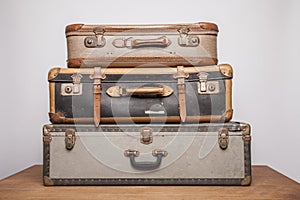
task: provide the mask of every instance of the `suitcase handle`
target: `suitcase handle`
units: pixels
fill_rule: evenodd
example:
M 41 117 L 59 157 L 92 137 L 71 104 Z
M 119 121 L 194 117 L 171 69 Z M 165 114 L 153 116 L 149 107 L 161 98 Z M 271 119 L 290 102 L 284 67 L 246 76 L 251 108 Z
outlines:
M 113 41 L 113 45 L 118 48 L 124 48 L 124 47 L 129 48 L 133 48 L 152 47 L 159 47 L 164 48 L 170 45 L 171 43 L 171 41 L 165 36 L 160 37 L 151 39 L 135 39 L 132 37 L 126 38 L 128 39 L 118 38 Z
M 173 93 L 173 89 L 171 87 L 167 86 L 145 86 L 137 88 L 123 88 L 119 86 L 113 86 L 109 88 L 108 88 L 106 92 L 109 96 L 113 97 L 132 96 L 147 95 L 151 96 L 155 95 L 163 97 L 169 96 Z
M 156 161 L 152 162 L 148 161 L 137 162 L 134 158 L 139 156 L 139 151 L 135 150 L 126 150 L 124 153 L 125 156 L 130 158 L 130 162 L 133 168 L 141 170 L 151 170 L 155 169 L 159 167 L 162 161 L 162 158 L 166 156 L 167 156 L 168 153 L 166 151 L 162 150 L 153 150 L 152 155 L 155 157 L 157 157 Z

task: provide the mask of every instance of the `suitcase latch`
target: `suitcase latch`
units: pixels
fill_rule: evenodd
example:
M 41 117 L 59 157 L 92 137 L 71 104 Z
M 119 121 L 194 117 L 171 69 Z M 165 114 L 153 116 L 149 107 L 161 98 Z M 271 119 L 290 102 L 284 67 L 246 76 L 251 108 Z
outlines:
M 199 77 L 198 89 L 198 93 L 205 92 L 207 91 L 207 85 L 208 73 L 204 72 L 200 72 L 196 75 Z
M 227 149 L 229 142 L 229 133 L 227 129 L 220 129 L 218 133 L 218 139 L 219 147 L 223 150 Z
M 70 77 L 73 79 L 73 83 L 67 83 L 61 84 L 61 95 L 64 96 L 69 96 L 82 95 L 82 86 L 81 81 L 82 75 L 78 73 L 74 74 Z
M 90 36 L 85 38 L 84 43 L 87 48 L 100 48 L 105 46 L 106 42 L 105 38 L 104 37 L 105 29 L 102 27 L 96 27 L 96 29 L 95 27 L 93 31 L 95 35 L 96 36 Z
M 194 47 L 199 45 L 200 41 L 199 37 L 194 35 L 190 35 L 188 34 L 190 30 L 188 26 L 182 26 L 178 28 L 178 31 L 180 35 L 178 39 L 178 43 L 180 46 L 187 47 Z
M 65 132 L 65 146 L 67 150 L 72 150 L 75 144 L 76 138 L 75 134 L 75 130 L 71 129 L 67 129 Z
M 220 90 L 219 83 L 218 81 L 208 81 L 208 76 L 209 74 L 205 72 L 199 72 L 197 75 L 199 79 L 198 86 L 198 93 L 201 94 L 215 94 L 219 93 Z
M 152 129 L 148 127 L 144 127 L 140 129 L 140 134 L 141 132 L 140 138 L 140 142 L 143 144 L 151 144 L 153 141 L 153 136 Z

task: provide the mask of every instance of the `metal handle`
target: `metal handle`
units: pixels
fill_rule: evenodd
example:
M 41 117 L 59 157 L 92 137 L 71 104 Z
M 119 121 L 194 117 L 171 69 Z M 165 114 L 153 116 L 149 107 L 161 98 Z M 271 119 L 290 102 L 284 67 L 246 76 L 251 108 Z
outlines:
M 170 45 L 171 43 L 171 41 L 165 36 L 160 37 L 151 39 L 135 39 L 132 37 L 125 39 L 120 38 L 116 39 L 113 41 L 113 45 L 118 48 L 124 48 L 124 47 L 128 48 L 132 48 L 151 47 L 159 47 L 164 48 Z
M 145 86 L 137 88 L 123 88 L 119 86 L 113 86 L 109 88 L 108 88 L 106 92 L 109 96 L 114 97 L 129 96 L 138 95 L 155 95 L 165 97 L 170 95 L 173 93 L 173 89 L 168 86 Z
M 162 158 L 166 156 L 167 156 L 167 152 L 162 150 L 154 150 L 152 153 L 153 156 L 157 157 L 156 161 L 152 162 L 147 161 L 137 162 L 135 159 L 135 157 L 139 156 L 139 152 L 136 150 L 126 150 L 124 153 L 125 156 L 130 157 L 130 162 L 133 168 L 141 170 L 151 170 L 155 169 L 159 167 L 162 161 Z

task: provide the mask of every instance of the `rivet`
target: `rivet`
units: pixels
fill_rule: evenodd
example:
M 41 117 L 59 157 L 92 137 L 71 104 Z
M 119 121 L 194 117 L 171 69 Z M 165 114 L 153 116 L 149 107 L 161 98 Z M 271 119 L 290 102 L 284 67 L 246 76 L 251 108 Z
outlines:
M 208 86 L 208 90 L 210 91 L 214 91 L 215 89 L 215 85 L 211 84 Z
M 87 42 L 87 44 L 92 44 L 93 42 L 93 40 L 92 39 L 88 39 Z
M 72 87 L 71 86 L 67 86 L 66 88 L 65 86 L 65 92 L 67 93 L 71 93 L 72 91 Z
M 196 38 L 192 38 L 191 41 L 193 43 L 197 43 L 198 41 L 198 39 Z

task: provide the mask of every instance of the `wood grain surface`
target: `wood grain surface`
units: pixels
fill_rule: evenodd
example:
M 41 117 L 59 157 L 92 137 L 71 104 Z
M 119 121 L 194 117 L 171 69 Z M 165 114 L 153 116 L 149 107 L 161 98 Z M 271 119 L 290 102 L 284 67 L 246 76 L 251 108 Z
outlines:
M 253 180 L 251 186 L 172 186 L 51 186 L 49 187 L 43 186 L 42 179 L 42 165 L 36 165 L 0 181 L 0 199 L 85 199 L 217 199 L 227 200 L 240 199 L 273 199 L 271 200 L 283 199 L 287 200 L 291 199 L 296 200 L 300 199 L 300 184 L 286 177 L 274 170 L 266 166 L 253 166 Z

